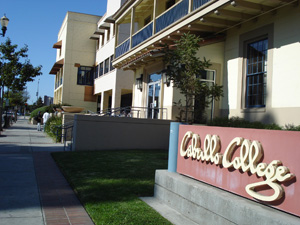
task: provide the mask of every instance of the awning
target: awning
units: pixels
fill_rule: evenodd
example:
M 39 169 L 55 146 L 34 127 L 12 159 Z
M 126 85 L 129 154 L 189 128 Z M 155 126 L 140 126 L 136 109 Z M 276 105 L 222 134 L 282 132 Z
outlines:
M 114 19 L 111 17 L 107 17 L 104 21 L 104 22 L 109 23 L 115 23 L 115 19 Z
M 59 70 L 61 69 L 59 68 L 62 68 L 64 63 L 64 59 L 62 59 L 58 61 L 54 63 L 54 64 L 49 74 L 53 74 L 56 75 Z
M 57 42 L 53 45 L 53 48 L 60 49 L 61 49 L 62 44 L 62 40 L 61 40 Z
M 110 28 L 110 24 L 108 23 L 104 23 L 100 25 L 99 29 L 104 29 L 109 30 Z

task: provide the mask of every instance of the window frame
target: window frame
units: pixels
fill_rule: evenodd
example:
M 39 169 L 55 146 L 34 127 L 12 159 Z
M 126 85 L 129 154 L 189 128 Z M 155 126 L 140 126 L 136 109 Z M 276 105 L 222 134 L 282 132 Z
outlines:
M 104 61 L 104 74 L 108 73 L 110 71 L 109 68 L 109 63 L 110 65 L 109 60 L 109 58 L 106 58 Z
M 267 109 L 271 107 L 272 93 L 272 76 L 273 56 L 274 34 L 274 24 L 272 23 L 270 24 L 245 33 L 241 34 L 239 38 L 239 57 L 241 60 L 239 64 L 240 69 L 239 70 L 238 82 L 239 82 L 237 93 L 238 102 L 237 109 L 240 108 L 240 113 L 247 113 L 266 112 Z M 247 107 L 246 102 L 246 89 L 247 91 L 246 85 L 247 79 L 246 81 L 247 65 L 247 44 L 259 40 L 263 39 L 268 38 L 268 49 L 267 68 L 266 87 L 265 89 L 267 94 L 265 100 L 265 107 Z
M 93 84 L 94 78 L 93 80 L 94 74 L 94 67 L 88 66 L 80 66 L 79 68 L 78 66 L 77 77 L 77 85 L 92 86 L 93 86 Z M 82 77 L 82 73 L 80 73 L 84 71 L 84 75 Z M 89 75 L 89 76 L 86 75 L 90 74 Z M 87 73 L 88 72 L 90 73 Z
M 245 108 L 262 108 L 266 106 L 266 94 L 267 78 L 268 72 L 267 67 L 268 53 L 268 36 L 256 40 L 247 42 L 245 43 L 247 48 L 246 53 L 246 63 L 245 67 L 246 71 L 245 76 L 246 87 L 245 100 Z M 255 53 L 254 51 L 251 51 L 250 47 L 260 43 L 261 43 L 263 48 L 265 44 L 267 44 L 267 48 L 261 50 L 266 52 L 261 61 L 260 60 L 258 62 L 259 52 Z M 260 62 L 261 62 L 261 71 L 258 71 L 259 66 Z M 251 72 L 249 70 L 251 66 Z M 251 103 L 250 101 L 254 102 L 256 103 Z M 252 80 L 251 82 L 250 84 L 250 80 Z M 251 59 L 250 57 L 251 54 Z

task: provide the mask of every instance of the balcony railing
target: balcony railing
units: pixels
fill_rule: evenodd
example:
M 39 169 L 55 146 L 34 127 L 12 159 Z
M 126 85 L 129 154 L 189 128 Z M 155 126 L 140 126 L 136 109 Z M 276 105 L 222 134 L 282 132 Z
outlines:
M 189 1 L 188 0 L 184 0 L 172 8 L 168 11 L 167 11 L 159 17 L 156 20 L 156 33 L 162 30 L 171 24 L 178 20 L 184 16 L 188 14 Z
M 116 58 L 122 55 L 128 51 L 129 51 L 130 43 L 130 38 L 128 38 L 128 39 L 118 46 L 116 48 L 115 52 L 115 56 Z
M 132 36 L 132 48 L 136 46 L 145 40 L 152 36 L 153 28 L 153 22 L 152 22 L 146 26 L 141 30 L 137 32 L 137 33 Z
M 189 0 L 183 0 L 156 18 L 155 33 L 157 33 L 164 29 L 170 25 L 183 17 L 188 14 L 189 4 Z M 130 46 L 130 37 L 125 41 L 118 46 L 116 48 L 115 54 L 115 58 L 117 58 L 127 52 L 132 48 L 133 48 L 149 38 L 154 35 L 153 32 L 153 22 L 151 22 L 151 23 L 147 25 L 135 34 L 132 37 L 132 46 Z M 199 8 L 212 0 L 192 0 L 192 10 L 195 10 Z
M 196 9 L 210 1 L 212 0 L 194 0 L 193 3 L 193 10 L 197 10 Z

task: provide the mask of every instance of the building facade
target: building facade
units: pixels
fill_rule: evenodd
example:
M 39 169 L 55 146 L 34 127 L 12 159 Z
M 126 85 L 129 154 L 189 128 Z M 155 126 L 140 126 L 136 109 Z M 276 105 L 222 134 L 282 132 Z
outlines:
M 119 0 L 115 1 L 107 1 L 107 10 L 105 14 L 97 23 L 97 27 L 90 38 L 96 41 L 96 54 L 94 80 L 94 94 L 97 99 L 97 112 L 106 113 L 112 109 L 118 111 L 118 108 L 130 106 L 132 105 L 132 97 L 133 75 L 133 71 L 126 71 L 117 69 L 112 66 L 112 62 L 114 58 L 115 38 L 115 32 L 114 21 L 111 17 L 121 6 L 124 1 Z
M 54 104 L 69 104 L 77 107 L 81 107 L 94 112 L 96 111 L 96 98 L 94 95 L 93 79 L 96 50 L 96 43 L 92 40 L 89 39 L 91 33 L 96 29 L 97 23 L 101 17 L 97 16 L 72 12 L 68 11 L 58 34 L 58 41 L 53 46 L 53 48 L 57 49 L 56 61 L 49 73 L 55 75 Z
M 205 57 L 211 61 L 212 65 L 207 71 L 206 77 L 209 81 L 223 86 L 224 96 L 219 102 L 215 102 L 210 109 L 212 117 L 219 116 L 237 116 L 252 121 L 261 121 L 266 123 L 291 124 L 299 124 L 300 103 L 294 100 L 300 97 L 299 83 L 300 85 L 299 66 L 296 62 L 300 59 L 299 32 L 297 28 L 299 24 L 299 8 L 297 1 L 287 0 L 264 1 L 260 0 L 239 1 L 225 0 L 142 0 L 128 0 L 123 5 L 114 15 L 116 30 L 116 41 L 115 58 L 112 65 L 116 68 L 134 71 L 134 84 L 132 106 L 136 106 L 148 108 L 147 118 L 175 119 L 178 113 L 173 103 L 182 98 L 179 92 L 165 81 L 163 71 L 166 67 L 163 62 L 160 48 L 162 44 L 170 44 L 179 39 L 182 33 L 192 33 L 200 36 L 204 40 L 200 43 L 199 58 Z M 128 27 L 127 32 L 123 32 L 124 27 Z

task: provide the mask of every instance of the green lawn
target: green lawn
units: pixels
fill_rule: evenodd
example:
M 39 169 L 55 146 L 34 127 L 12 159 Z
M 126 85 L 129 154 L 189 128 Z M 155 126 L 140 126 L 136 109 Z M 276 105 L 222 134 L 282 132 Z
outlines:
M 168 153 L 164 150 L 123 150 L 121 151 L 106 151 L 84 152 L 75 152 L 53 153 L 53 157 L 61 169 L 67 179 L 77 194 L 80 200 L 95 223 L 98 224 L 172 224 L 162 217 L 154 210 L 138 198 L 140 197 L 153 196 L 155 172 L 156 169 L 167 169 Z

